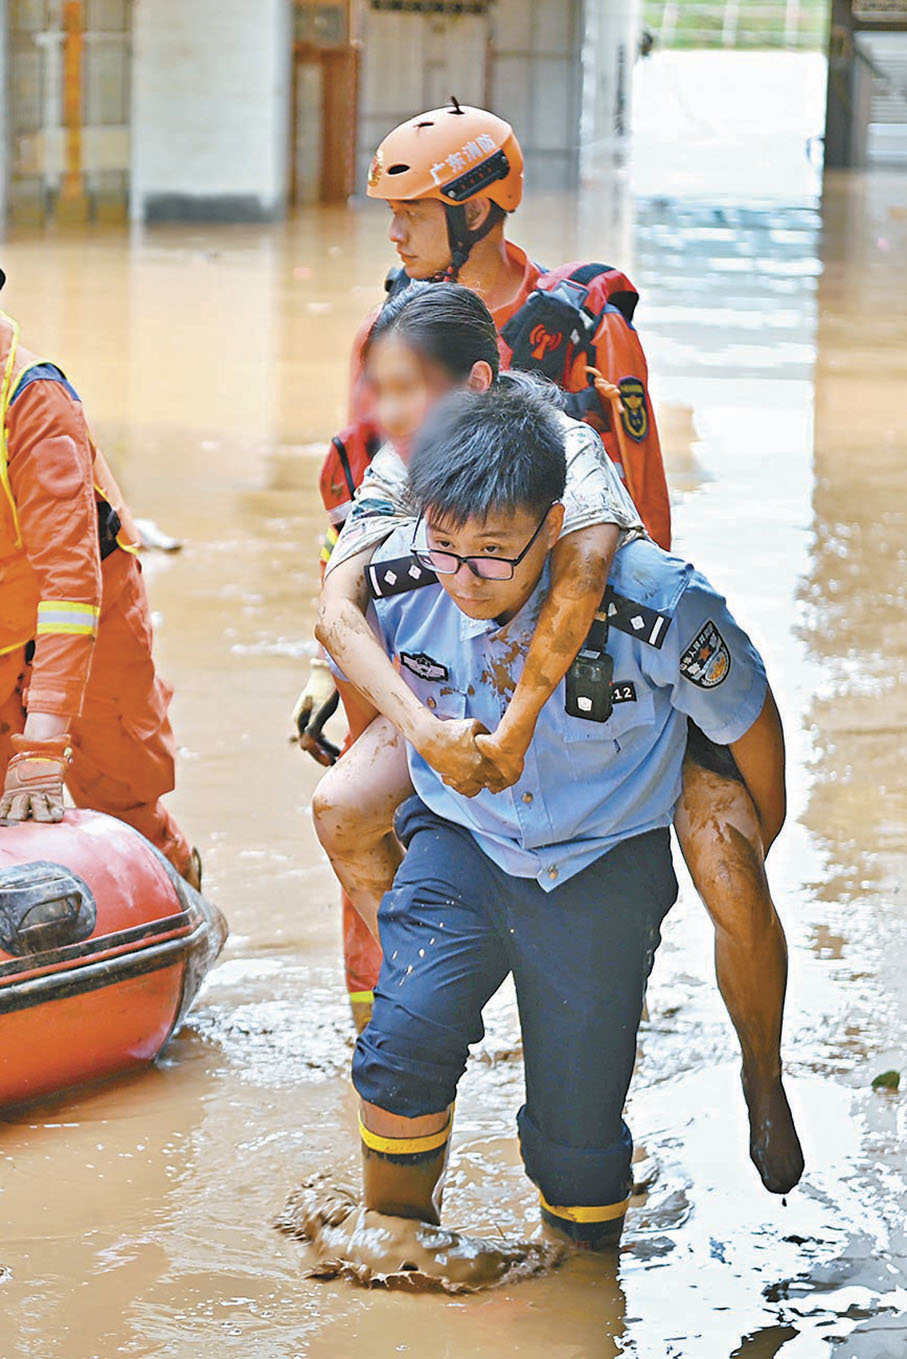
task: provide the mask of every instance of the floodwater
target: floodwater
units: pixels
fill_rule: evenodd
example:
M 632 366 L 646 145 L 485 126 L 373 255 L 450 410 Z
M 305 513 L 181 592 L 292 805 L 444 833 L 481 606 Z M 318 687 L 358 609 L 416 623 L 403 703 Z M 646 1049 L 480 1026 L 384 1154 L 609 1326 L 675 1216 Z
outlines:
M 691 184 L 671 181 L 668 146 L 662 196 L 611 185 L 606 214 L 591 188 L 578 204 L 537 202 L 520 217 L 520 238 L 544 260 L 599 253 L 620 240 L 645 299 L 639 318 L 654 377 L 675 500 L 677 545 L 720 583 L 764 650 L 787 727 L 792 814 L 769 866 L 793 954 L 784 1056 L 809 1168 L 785 1203 L 764 1193 L 749 1162 L 732 1035 L 714 986 L 709 925 L 688 884 L 665 925 L 628 1119 L 659 1171 L 646 1199 L 631 1212 L 620 1261 L 579 1254 L 555 1275 L 469 1298 L 409 1297 L 302 1279 L 306 1249 L 272 1228 L 289 1190 L 316 1170 L 356 1178 L 355 1102 L 346 1076 L 352 1043 L 339 962 L 337 895 L 307 815 L 318 769 L 287 743 L 289 712 L 305 668 L 317 582 L 319 444 L 343 421 L 344 352 L 388 262 L 380 211 L 309 211 L 281 228 L 91 232 L 8 242 L 6 306 L 23 321 L 27 342 L 65 365 L 136 510 L 186 542 L 179 556 L 146 558 L 161 667 L 178 687 L 174 716 L 182 748 L 176 809 L 201 845 L 210 893 L 229 915 L 233 935 L 191 1018 L 154 1071 L 18 1114 L 0 1125 L 0 1356 L 4 1359 L 104 1359 L 169 1355 L 197 1359 L 329 1359 L 517 1354 L 533 1359 L 731 1359 L 899 1359 L 907 1350 L 907 1096 L 870 1089 L 876 1073 L 903 1065 L 907 1046 L 907 905 L 904 898 L 905 561 L 905 181 L 883 171 L 828 178 L 822 197 L 801 143 L 792 187 L 747 196 L 706 172 L 714 158 L 706 145 Z M 460 1091 L 445 1220 L 482 1233 L 526 1236 L 536 1225 L 536 1198 L 518 1166 L 514 1119 L 522 1090 L 514 1009 L 506 992 L 491 1002 L 487 1034 Z

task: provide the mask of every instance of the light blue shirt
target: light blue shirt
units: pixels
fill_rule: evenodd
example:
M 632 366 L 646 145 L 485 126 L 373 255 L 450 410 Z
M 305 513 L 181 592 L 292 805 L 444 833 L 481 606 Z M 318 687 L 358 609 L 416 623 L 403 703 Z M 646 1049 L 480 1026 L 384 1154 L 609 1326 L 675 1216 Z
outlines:
M 658 648 L 610 627 L 607 648 L 613 659 L 613 710 L 604 724 L 566 714 L 564 680 L 542 709 L 519 782 L 505 792 L 466 798 L 451 790 L 411 746 L 407 749 L 415 792 L 434 813 L 468 829 L 484 852 L 508 874 L 535 879 L 548 891 L 591 864 L 621 840 L 670 824 L 680 792 L 688 715 L 717 744 L 739 740 L 761 713 L 767 686 L 762 658 L 730 614 L 725 601 L 695 568 L 646 540 L 636 540 L 617 550 L 609 582 L 616 592 L 666 616 Z M 469 619 L 438 584 L 373 601 L 378 630 L 411 690 L 440 718 L 476 718 L 494 731 L 516 684 L 547 588 L 547 570 L 526 606 L 507 625 Z M 375 562 L 407 556 L 412 529 L 400 529 L 375 553 Z

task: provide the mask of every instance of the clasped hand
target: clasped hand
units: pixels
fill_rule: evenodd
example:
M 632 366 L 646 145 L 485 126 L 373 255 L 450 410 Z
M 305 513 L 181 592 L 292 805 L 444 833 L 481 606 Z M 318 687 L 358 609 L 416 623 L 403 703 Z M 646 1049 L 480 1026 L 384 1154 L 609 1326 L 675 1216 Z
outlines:
M 482 723 L 474 718 L 442 721 L 433 718 L 428 737 L 417 746 L 425 761 L 441 776 L 444 783 L 463 796 L 474 797 L 485 788 L 496 794 L 511 786 L 520 778 L 523 768 L 523 753 L 506 744 L 498 734 L 490 734 Z

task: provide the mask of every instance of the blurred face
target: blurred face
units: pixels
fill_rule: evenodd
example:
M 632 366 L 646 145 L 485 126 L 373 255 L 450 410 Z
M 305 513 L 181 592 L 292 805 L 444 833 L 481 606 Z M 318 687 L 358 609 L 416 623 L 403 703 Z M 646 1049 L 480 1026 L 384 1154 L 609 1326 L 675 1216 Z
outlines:
M 440 366 L 425 359 L 392 333 L 374 343 L 369 352 L 367 377 L 375 397 L 375 410 L 378 422 L 400 456 L 407 460 L 413 439 L 423 423 L 432 405 L 455 386 L 453 380 Z
M 406 461 L 410 453 L 413 439 L 423 424 L 431 407 L 458 384 L 445 369 L 425 357 L 392 332 L 374 343 L 368 353 L 367 378 L 375 398 L 375 412 L 379 425 L 400 456 Z M 487 363 L 477 362 L 464 386 L 477 390 L 486 390 L 492 380 L 492 371 Z
M 514 559 L 520 555 L 535 536 L 523 560 L 515 566 L 513 578 L 508 580 L 485 579 L 476 575 L 468 564 L 461 563 L 454 574 L 439 573 L 439 581 L 460 610 L 470 618 L 509 621 L 527 601 L 539 579 L 548 553 L 556 543 L 563 523 L 563 506 L 558 503 L 551 508 L 540 522 L 540 516 L 528 510 L 520 509 L 506 514 L 491 510 L 485 519 L 469 519 L 464 525 L 455 527 L 434 517 L 430 506 L 426 513 L 426 537 L 429 550 L 454 553 L 461 557 Z
M 408 276 L 416 280 L 427 280 L 445 272 L 451 264 L 451 258 L 444 204 L 436 199 L 418 200 L 390 201 L 391 221 L 388 235 Z

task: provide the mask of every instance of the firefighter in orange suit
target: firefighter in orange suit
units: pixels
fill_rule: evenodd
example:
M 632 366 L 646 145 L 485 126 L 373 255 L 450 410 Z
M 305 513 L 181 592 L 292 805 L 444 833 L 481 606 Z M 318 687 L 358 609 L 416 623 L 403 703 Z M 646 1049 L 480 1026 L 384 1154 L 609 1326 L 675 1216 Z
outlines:
M 88 430 L 80 400 L 59 368 L 36 357 L 20 344 L 18 324 L 0 312 L 0 710 L 0 820 L 8 824 L 30 819 L 55 822 L 62 818 L 64 783 L 77 805 L 108 813 L 135 827 L 165 854 L 181 875 L 197 887 L 200 880 L 199 857 L 160 799 L 173 788 L 175 744 L 167 713 L 173 691 L 154 670 L 149 608 L 137 556 L 138 536 L 118 488 Z

